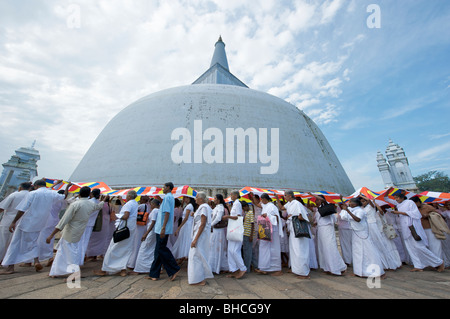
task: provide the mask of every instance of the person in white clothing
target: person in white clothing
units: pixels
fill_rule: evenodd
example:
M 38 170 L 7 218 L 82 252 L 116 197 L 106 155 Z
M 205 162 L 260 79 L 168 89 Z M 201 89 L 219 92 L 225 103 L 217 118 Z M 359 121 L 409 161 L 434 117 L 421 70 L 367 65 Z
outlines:
M 277 195 L 276 194 L 278 208 L 281 210 L 285 208 L 287 211 L 287 222 L 289 233 L 289 250 L 290 256 L 289 260 L 292 272 L 300 279 L 309 279 L 310 267 L 310 257 L 309 253 L 310 245 L 310 238 L 306 237 L 295 237 L 292 219 L 295 215 L 299 220 L 308 222 L 308 230 L 311 237 L 308 214 L 306 208 L 300 202 L 296 200 L 292 191 L 285 191 L 285 198 L 287 202 L 283 207 Z
M 359 198 L 350 198 L 348 206 L 342 201 L 341 207 L 342 209 L 340 215 L 343 220 L 349 221 L 352 231 L 352 260 L 353 272 L 355 276 L 364 277 L 374 276 L 374 270 L 377 277 L 385 278 L 385 274 L 379 253 L 372 240 L 371 240 L 369 228 L 367 221 L 367 213 L 361 208 L 362 204 Z
M 16 216 L 9 226 L 9 230 L 14 233 L 2 263 L 6 268 L 1 274 L 9 274 L 14 272 L 14 265 L 23 262 L 28 262 L 34 259 L 36 271 L 40 271 L 43 267 L 39 261 L 39 247 L 37 242 L 41 231 L 45 226 L 53 205 L 57 201 L 62 201 L 67 197 L 68 191 L 68 187 L 64 195 L 59 194 L 55 191 L 46 188 L 46 181 L 42 179 L 33 183 L 36 190 L 29 192 L 16 209 L 18 210 Z
M 363 210 L 367 213 L 366 218 L 369 229 L 369 233 L 372 241 L 379 253 L 384 269 L 395 270 L 402 266 L 402 262 L 400 256 L 394 243 L 387 238 L 382 230 L 382 223 L 380 219 L 379 215 L 375 208 L 375 204 L 368 198 L 361 194 L 360 196 Z
M 232 274 L 227 275 L 227 277 L 240 279 L 244 276 L 247 270 L 242 257 L 241 251 L 242 245 L 242 241 L 228 240 L 228 250 L 227 250 L 229 270 Z M 229 219 L 238 220 L 239 216 L 243 216 L 242 206 L 240 202 L 240 196 L 239 191 L 235 190 L 231 192 L 231 200 L 234 202 L 230 211 L 230 215 L 227 215 L 222 218 L 226 220 Z
M 121 276 L 126 276 L 127 274 L 126 266 L 132 252 L 133 238 L 136 227 L 136 223 L 138 204 L 135 199 L 138 196 L 135 190 L 129 190 L 126 197 L 127 201 L 123 206 L 117 217 L 116 224 L 116 228 L 124 227 L 126 224 L 130 232 L 130 236 L 122 241 L 115 243 L 113 239 L 111 241 L 103 261 L 102 269 L 99 271 L 94 271 L 94 275 L 104 276 L 110 274 L 120 273 Z
M 48 260 L 46 267 L 51 266 L 54 258 L 54 238 L 50 244 L 50 245 L 46 243 L 46 239 L 51 233 L 60 220 L 59 215 L 60 211 L 66 208 L 68 204 L 66 201 L 56 201 L 53 205 L 48 219 L 45 228 L 41 230 L 38 240 L 39 252 L 39 261 Z M 59 190 L 58 193 L 63 194 L 66 192 L 63 190 Z
M 148 220 L 149 222 L 148 218 L 146 224 L 138 224 L 136 225 L 136 229 L 133 241 L 133 251 L 127 264 L 127 268 L 134 269 L 135 267 L 136 261 L 140 247 L 142 242 L 141 240 L 145 232 L 147 231 L 148 227 Z M 146 196 L 142 196 L 139 202 L 138 211 L 138 213 L 143 213 L 150 212 L 150 209 L 148 203 L 149 198 Z
M 159 213 L 160 201 L 156 199 L 152 199 L 150 202 L 150 209 L 151 211 L 148 218 L 147 229 L 141 238 L 141 244 L 137 256 L 134 269 L 130 273 L 131 275 L 144 274 L 149 274 L 154 258 L 154 256 L 156 241 L 155 224 Z
M 192 233 L 193 217 L 194 211 L 196 207 L 195 199 L 185 196 L 183 199 L 183 203 L 185 207 L 182 214 L 182 222 L 174 233 L 174 236 L 178 238 L 173 246 L 172 245 L 171 251 L 178 264 L 181 265 L 188 257 L 190 248 L 190 244 L 192 240 Z
M 280 218 L 279 211 L 270 198 L 268 194 L 264 193 L 260 196 L 261 200 L 260 203 L 253 201 L 254 206 L 259 205 L 262 209 L 261 216 L 269 218 L 270 222 L 272 225 L 272 241 L 260 241 L 259 251 L 258 268 L 254 271 L 264 274 L 270 273 L 275 276 L 279 276 L 283 274 L 282 269 L 280 236 L 283 236 L 282 225 Z M 252 195 L 250 199 L 254 199 Z
M 229 271 L 227 256 L 227 237 L 226 239 L 227 222 L 221 218 L 225 215 L 229 215 L 228 208 L 227 208 L 222 194 L 217 194 L 214 198 L 215 206 L 211 214 L 211 225 L 212 229 L 211 238 L 211 250 L 209 258 L 209 263 L 213 272 L 219 275 L 221 271 Z
M 90 217 L 83 234 L 80 242 L 81 254 L 81 265 L 83 265 L 90 240 L 96 221 L 96 220 L 101 208 L 99 208 L 99 209 L 92 212 L 91 213 Z M 100 193 L 101 193 L 100 189 L 92 189 L 91 191 L 90 198 L 89 200 L 95 204 L 97 204 L 101 201 L 99 199 L 100 197 Z
M 407 199 L 404 194 L 395 194 L 394 197 L 397 202 L 397 207 L 391 212 L 400 216 L 400 229 L 404 243 L 414 268 L 410 271 L 423 271 L 424 268 L 429 266 L 436 268 L 438 272 L 442 272 L 444 269 L 444 263 L 442 259 L 437 256 L 427 248 L 428 242 L 427 238 L 422 226 L 421 221 L 422 216 L 415 203 L 411 200 Z M 412 231 L 414 231 L 418 236 L 413 235 Z
M 62 231 L 62 235 L 59 241 L 57 252 L 48 276 L 57 277 L 79 272 L 83 259 L 83 249 L 80 243 L 91 215 L 95 211 L 101 208 L 104 202 L 95 203 L 88 199 L 91 192 L 90 188 L 86 186 L 80 189 L 80 199 L 69 205 L 66 211 L 59 222 L 55 227 L 53 231 L 46 239 L 46 244 L 50 246 L 54 237 L 59 231 Z
M 319 267 L 324 270 L 326 274 L 343 275 L 347 268 L 338 249 L 334 226 L 336 222 L 336 218 L 335 214 L 322 217 L 318 210 L 315 214 L 315 219 L 317 223 L 317 246 L 319 261 Z M 309 193 L 316 198 L 316 203 L 320 210 L 320 208 L 328 203 L 324 197 Z
M 429 218 L 431 212 L 439 213 L 437 209 L 431 205 L 423 204 L 419 197 L 415 196 L 410 199 L 416 204 L 416 205 L 422 215 L 421 222 L 423 228 L 427 237 L 428 244 L 427 246 L 438 258 L 444 259 L 444 256 L 442 246 L 442 240 L 437 239 L 432 231 L 430 222 L 428 218 Z
M 3 216 L 0 221 L 0 262 L 2 261 L 11 240 L 13 234 L 9 231 L 9 227 L 14 218 L 18 212 L 16 208 L 29 192 L 32 187 L 32 182 L 24 182 L 19 185 L 18 191 L 11 194 L 3 200 L 0 204 L 0 214 L 3 213 Z
M 196 201 L 198 208 L 195 212 L 193 218 L 192 240 L 189 253 L 188 264 L 188 283 L 191 285 L 205 285 L 208 278 L 214 278 L 211 268 L 209 264 L 211 224 L 211 214 L 212 210 L 207 203 L 207 195 L 203 192 L 197 192 Z

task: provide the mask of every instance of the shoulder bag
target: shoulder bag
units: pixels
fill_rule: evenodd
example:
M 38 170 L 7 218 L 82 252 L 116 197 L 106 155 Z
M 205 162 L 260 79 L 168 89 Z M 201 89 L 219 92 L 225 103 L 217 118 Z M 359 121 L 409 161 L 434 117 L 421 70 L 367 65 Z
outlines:
M 124 227 L 119 229 L 120 225 L 120 222 L 113 234 L 113 239 L 114 243 L 116 243 L 124 240 L 130 237 L 130 231 L 128 227 L 127 226 L 127 220 L 125 220 L 125 225 Z
M 298 216 L 292 216 L 292 221 L 295 237 L 298 238 L 304 237 L 311 238 L 308 227 L 308 222 L 304 220 L 300 220 Z
M 336 213 L 335 205 L 333 204 L 328 203 L 323 205 L 318 208 L 319 214 L 322 216 L 320 217 L 325 217 Z

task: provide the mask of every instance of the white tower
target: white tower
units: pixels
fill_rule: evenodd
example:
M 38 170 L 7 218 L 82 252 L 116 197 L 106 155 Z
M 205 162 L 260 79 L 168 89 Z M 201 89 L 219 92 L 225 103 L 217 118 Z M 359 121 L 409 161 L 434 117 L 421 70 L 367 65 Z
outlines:
M 393 186 L 403 189 L 413 191 L 417 191 L 417 187 L 412 176 L 409 166 L 409 163 L 404 151 L 403 148 L 396 144 L 390 139 L 389 144 L 386 149 L 386 154 L 387 162 L 381 152 L 377 152 L 377 161 L 379 170 L 386 188 Z

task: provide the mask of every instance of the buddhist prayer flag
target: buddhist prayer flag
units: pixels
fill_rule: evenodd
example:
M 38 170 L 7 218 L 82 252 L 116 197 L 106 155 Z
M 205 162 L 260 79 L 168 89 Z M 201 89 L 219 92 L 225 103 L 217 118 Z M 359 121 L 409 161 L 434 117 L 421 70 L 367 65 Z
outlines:
M 419 198 L 424 204 L 435 203 L 441 203 L 450 200 L 450 193 L 446 193 L 426 191 L 418 194 L 394 187 L 378 192 L 373 191 L 366 187 L 362 187 L 349 196 L 343 197 L 344 201 L 363 195 L 371 200 L 375 200 L 378 205 L 382 206 L 387 204 L 392 207 L 397 204 L 393 196 L 402 193 L 409 199 L 415 196 Z M 86 182 L 84 183 L 73 183 L 69 189 L 69 193 L 73 194 L 78 193 L 81 187 L 87 186 L 93 189 L 100 189 L 102 195 L 108 195 L 112 197 L 120 196 L 125 197 L 130 190 L 136 191 L 139 200 L 140 196 L 159 197 L 163 198 L 164 194 L 161 187 L 149 186 L 144 186 L 126 189 L 117 190 L 111 189 L 105 182 Z M 268 189 L 246 186 L 239 190 L 241 200 L 251 204 L 250 193 L 260 196 L 265 193 L 274 201 L 277 196 L 281 198 L 285 196 L 285 190 Z M 172 193 L 175 198 L 186 197 L 196 198 L 197 191 L 188 185 L 183 185 L 172 190 Z M 316 191 L 311 194 L 324 196 L 327 202 L 336 204 L 341 203 L 341 194 L 325 191 Z M 56 184 L 57 179 L 45 178 L 46 187 L 57 191 L 66 189 L 69 183 L 66 181 Z M 294 197 L 301 198 L 306 203 L 310 202 L 315 204 L 316 198 L 308 193 L 294 191 Z M 226 197 L 225 202 L 230 203 L 232 197 Z M 209 197 L 210 202 L 214 200 L 214 197 Z

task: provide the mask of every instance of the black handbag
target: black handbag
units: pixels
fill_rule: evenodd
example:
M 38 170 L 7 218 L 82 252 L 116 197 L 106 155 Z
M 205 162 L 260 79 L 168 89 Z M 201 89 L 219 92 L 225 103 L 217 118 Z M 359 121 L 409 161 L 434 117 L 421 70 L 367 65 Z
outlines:
M 319 214 L 322 216 L 320 217 L 325 217 L 336 213 L 335 205 L 333 204 L 328 204 L 330 203 L 322 205 L 318 208 Z
M 113 234 L 113 239 L 114 243 L 116 243 L 124 240 L 130 237 L 130 231 L 128 227 L 127 226 L 127 220 L 125 220 L 125 225 L 124 227 L 119 229 L 120 225 L 120 222 Z
M 304 220 L 301 220 L 297 217 L 299 216 L 293 216 L 292 219 L 293 226 L 294 232 L 296 238 L 304 237 L 311 238 L 308 227 L 308 222 Z

